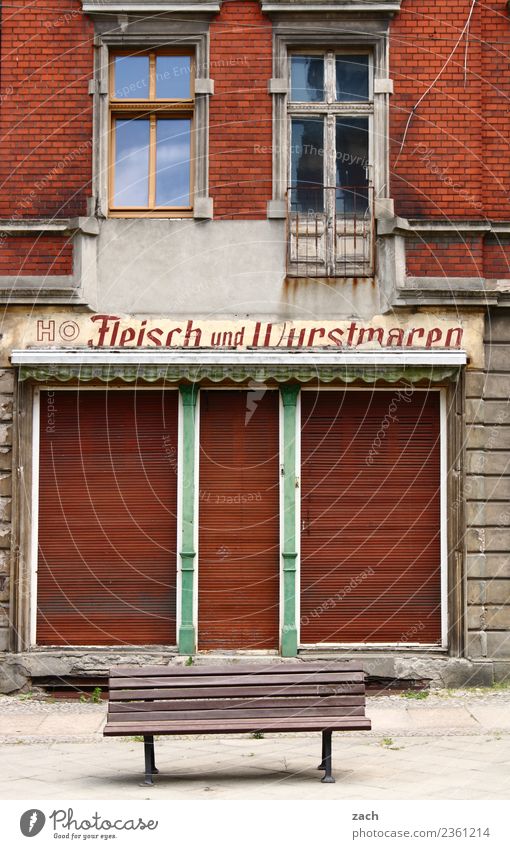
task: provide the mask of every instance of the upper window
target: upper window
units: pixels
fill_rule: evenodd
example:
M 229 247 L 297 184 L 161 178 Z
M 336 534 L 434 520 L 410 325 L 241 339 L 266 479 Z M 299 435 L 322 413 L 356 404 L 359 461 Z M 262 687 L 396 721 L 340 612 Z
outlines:
M 329 53 L 320 55 L 295 54 L 291 56 L 291 100 L 295 102 L 338 102 L 367 101 L 370 95 L 369 78 L 369 54 L 335 54 Z
M 302 273 L 329 276 L 371 275 L 373 269 L 372 228 L 371 130 L 373 111 L 372 57 L 369 51 L 297 51 L 289 56 L 289 166 L 288 211 L 290 223 L 289 234 L 289 272 L 298 276 Z
M 110 108 L 111 122 L 110 165 L 110 210 L 112 214 L 130 215 L 192 215 L 192 159 L 194 102 L 194 56 L 190 53 L 166 50 L 130 53 L 117 51 L 110 58 Z

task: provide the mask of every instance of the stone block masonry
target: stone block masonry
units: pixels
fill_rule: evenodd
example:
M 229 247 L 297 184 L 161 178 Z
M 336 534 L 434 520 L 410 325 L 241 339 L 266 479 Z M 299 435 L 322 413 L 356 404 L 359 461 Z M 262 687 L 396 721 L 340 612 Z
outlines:
M 466 477 L 465 481 L 466 521 L 468 632 L 468 651 L 471 657 L 493 657 L 510 658 L 510 406 L 508 387 L 510 383 L 510 351 L 507 343 L 510 336 L 510 311 L 505 310 L 488 315 L 485 338 L 487 371 L 469 374 L 467 382 L 466 421 Z
M 12 485 L 12 426 L 14 379 L 14 371 L 10 369 L 2 369 L 0 373 L 0 651 L 6 651 L 9 647 L 9 608 L 11 565 L 11 507 Z

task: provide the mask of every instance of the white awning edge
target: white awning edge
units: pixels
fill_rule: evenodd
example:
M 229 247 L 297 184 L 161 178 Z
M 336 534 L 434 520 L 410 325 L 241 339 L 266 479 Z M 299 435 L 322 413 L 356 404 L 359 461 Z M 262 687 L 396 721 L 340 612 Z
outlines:
M 21 350 L 12 350 L 11 361 L 13 365 L 33 366 L 54 365 L 76 366 L 115 365 L 188 365 L 193 366 L 220 365 L 269 365 L 302 366 L 306 365 L 339 366 L 395 366 L 399 365 L 414 366 L 464 366 L 467 362 L 466 351 L 458 349 L 411 349 L 330 350 L 299 351 L 293 350 L 225 350 L 221 351 L 208 349 L 191 350 L 187 349 L 94 349 L 29 348 Z

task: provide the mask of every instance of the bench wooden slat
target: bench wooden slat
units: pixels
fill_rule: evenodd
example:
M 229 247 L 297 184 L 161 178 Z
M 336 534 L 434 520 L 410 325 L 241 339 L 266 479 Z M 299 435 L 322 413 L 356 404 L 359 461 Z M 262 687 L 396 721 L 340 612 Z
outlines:
M 212 719 L 221 719 L 228 723 L 232 720 L 258 718 L 268 719 L 282 717 L 296 718 L 312 716 L 364 716 L 364 706 L 329 707 L 313 706 L 312 707 L 280 708 L 276 707 L 268 708 L 250 708 L 250 707 L 222 710 L 215 709 L 195 711 L 172 711 L 166 712 L 148 711 L 134 712 L 130 714 L 121 714 L 109 715 L 108 721 L 116 724 L 120 722 L 128 723 L 139 722 L 144 728 L 146 722 L 173 720 L 198 720 L 208 721 Z
M 311 684 L 351 682 L 364 682 L 364 676 L 362 672 L 347 673 L 321 672 L 316 672 L 284 675 L 280 674 L 254 675 L 220 675 L 215 677 L 197 676 L 190 678 L 185 677 L 181 678 L 169 675 L 164 680 L 164 686 L 189 688 L 190 692 L 195 687 L 220 686 L 225 685 L 232 687 L 239 685 L 251 685 L 259 687 L 278 684 L 289 687 L 295 684 L 306 683 Z M 147 688 L 160 687 L 163 682 L 160 677 L 132 678 L 119 678 L 110 683 L 111 690 L 136 687 L 142 689 Z
M 152 711 L 197 710 L 226 710 L 238 707 L 250 707 L 259 708 L 284 707 L 289 709 L 319 705 L 326 707 L 342 707 L 365 706 L 365 699 L 364 695 L 350 696 L 329 696 L 319 697 L 315 695 L 306 697 L 297 697 L 289 696 L 281 698 L 277 697 L 270 698 L 260 697 L 235 699 L 197 699 L 154 702 L 146 701 L 109 702 L 109 714 L 130 714 L 134 712 Z
M 145 773 L 144 785 L 152 785 L 155 768 L 154 737 L 158 735 L 182 735 L 231 734 L 255 732 L 323 732 L 321 769 L 325 770 L 324 782 L 329 783 L 334 780 L 331 773 L 331 731 L 363 731 L 371 729 L 371 721 L 365 717 L 365 674 L 357 664 L 312 664 L 281 664 L 212 666 L 195 668 L 155 667 L 135 668 L 126 666 L 113 670 L 109 680 L 110 694 L 107 722 L 102 734 L 112 737 L 142 736 L 144 741 Z
M 349 695 L 364 694 L 366 685 L 359 683 L 318 684 L 308 684 L 300 683 L 287 688 L 280 686 L 265 686 L 263 690 L 255 685 L 230 687 L 226 686 L 218 687 L 198 687 L 191 692 L 188 688 L 173 687 L 142 690 L 138 688 L 111 691 L 109 697 L 111 701 L 123 701 L 129 699 L 156 699 L 183 698 L 188 699 L 192 696 L 197 698 L 228 697 L 245 696 L 249 697 L 262 695 L 267 696 L 287 696 L 316 695 Z
M 127 666 L 118 666 L 110 670 L 110 679 L 115 679 L 121 677 L 154 677 L 181 676 L 188 677 L 197 675 L 202 676 L 216 676 L 225 674 L 232 675 L 246 674 L 251 675 L 266 674 L 275 672 L 279 674 L 304 674 L 315 671 L 342 672 L 363 672 L 363 668 L 358 662 L 342 662 L 326 661 L 324 662 L 310 662 L 295 664 L 281 664 L 270 662 L 266 664 L 242 663 L 190 667 L 168 666 L 157 665 L 140 667 Z
M 202 720 L 187 719 L 181 720 L 154 721 L 139 723 L 125 723 L 109 722 L 102 733 L 107 736 L 130 736 L 144 734 L 152 735 L 163 734 L 179 734 L 183 735 L 217 733 L 242 733 L 259 731 L 276 732 L 338 730 L 370 730 L 371 726 L 370 720 L 364 717 L 353 716 L 341 718 L 330 716 L 317 716 L 315 717 L 294 717 L 267 719 L 262 718 L 229 720 L 220 719 Z

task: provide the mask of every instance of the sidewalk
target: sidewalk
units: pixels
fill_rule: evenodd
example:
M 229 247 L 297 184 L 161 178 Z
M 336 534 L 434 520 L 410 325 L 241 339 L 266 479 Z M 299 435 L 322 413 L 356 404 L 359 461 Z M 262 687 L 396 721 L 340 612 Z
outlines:
M 439 691 L 422 700 L 399 695 L 367 698 L 367 714 L 373 722 L 373 732 L 338 733 L 334 739 L 334 772 L 338 782 L 332 786 L 321 785 L 316 768 L 320 747 L 320 734 L 265 735 L 263 739 L 242 736 L 161 738 L 156 745 L 160 773 L 154 790 L 139 786 L 143 765 L 143 746 L 136 738 L 103 739 L 101 733 L 107 705 L 72 702 L 51 702 L 0 696 L 0 738 L 4 767 L 0 781 L 0 798 L 34 799 L 125 798 L 166 798 L 371 799 L 438 798 L 497 799 L 510 798 L 510 690 L 468 693 Z
M 476 735 L 491 732 L 510 732 L 510 689 L 499 691 L 436 691 L 422 699 L 398 695 L 367 697 L 367 715 L 372 719 L 373 737 L 392 733 L 409 736 L 419 735 L 448 736 L 453 734 Z M 0 696 L 0 742 L 16 741 L 26 743 L 54 741 L 87 742 L 102 739 L 102 729 L 106 715 L 106 703 L 94 704 L 75 701 L 47 701 L 34 698 Z

